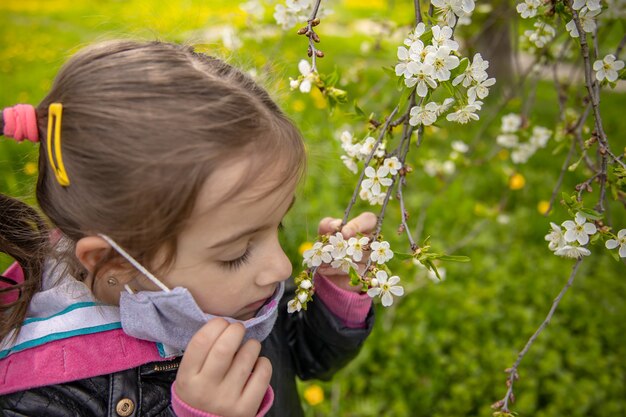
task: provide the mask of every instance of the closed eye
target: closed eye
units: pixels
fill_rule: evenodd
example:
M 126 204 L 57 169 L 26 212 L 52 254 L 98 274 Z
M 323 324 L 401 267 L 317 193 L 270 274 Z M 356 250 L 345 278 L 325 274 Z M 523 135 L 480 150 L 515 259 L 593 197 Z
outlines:
M 247 263 L 250 257 L 250 246 L 248 246 L 245 251 L 240 257 L 230 260 L 225 261 L 221 261 L 222 266 L 230 270 L 236 270 L 246 263 Z

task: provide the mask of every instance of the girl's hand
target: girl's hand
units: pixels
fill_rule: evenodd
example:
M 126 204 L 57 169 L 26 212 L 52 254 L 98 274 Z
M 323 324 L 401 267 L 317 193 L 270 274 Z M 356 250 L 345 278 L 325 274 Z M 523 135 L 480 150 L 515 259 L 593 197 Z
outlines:
M 357 233 L 370 238 L 377 224 L 377 218 L 375 214 L 370 212 L 364 212 L 351 220 L 339 230 L 341 219 L 327 217 L 321 220 L 318 227 L 318 234 L 322 235 L 327 234 L 334 234 L 340 230 L 345 240 L 357 236 Z M 360 292 L 362 286 L 351 286 L 349 275 L 341 270 L 333 268 L 327 264 L 323 264 L 318 268 L 318 272 L 328 278 L 338 287 L 354 292 Z M 363 254 L 363 258 L 357 264 L 359 274 L 363 273 L 369 256 L 369 252 Z
M 190 406 L 206 412 L 226 417 L 250 417 L 256 415 L 268 387 L 272 373 L 271 363 L 266 357 L 258 357 L 262 346 L 257 340 L 249 340 L 241 346 L 245 331 L 244 325 L 237 323 L 229 323 L 220 317 L 211 320 L 195 334 L 188 345 L 180 364 L 175 383 L 175 390 L 178 397 Z

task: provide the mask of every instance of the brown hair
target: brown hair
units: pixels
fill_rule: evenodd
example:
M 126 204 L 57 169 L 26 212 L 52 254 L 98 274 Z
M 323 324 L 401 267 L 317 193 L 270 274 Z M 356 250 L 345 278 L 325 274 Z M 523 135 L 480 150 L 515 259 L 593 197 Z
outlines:
M 41 141 L 36 196 L 42 211 L 70 242 L 63 259 L 73 276 L 80 277 L 85 272 L 73 255 L 73 243 L 88 234 L 103 233 L 110 236 L 138 260 L 149 265 L 158 252 L 165 251 L 166 258 L 160 267 L 166 267 L 175 259 L 176 240 L 194 206 L 197 193 L 208 177 L 227 160 L 245 155 L 254 155 L 246 178 L 241 181 L 241 187 L 250 182 L 265 166 L 279 167 L 281 178 L 287 181 L 301 176 L 304 165 L 304 145 L 298 129 L 281 111 L 265 90 L 245 74 L 219 59 L 195 52 L 190 47 L 160 42 L 123 41 L 108 41 L 87 48 L 74 55 L 61 69 L 49 93 L 36 109 Z M 25 269 L 25 281 L 18 301 L 0 308 L 1 320 L 0 339 L 23 321 L 28 303 L 40 285 L 44 259 L 52 253 L 45 224 L 32 209 L 17 200 L 4 196 L 0 201 L 2 228 L 0 235 L 0 250 L 15 258 Z M 45 138 L 49 105 L 56 101 L 63 105 L 61 138 L 62 156 L 71 184 L 64 188 L 58 183 L 48 161 Z M 20 240 L 15 236 L 32 236 Z

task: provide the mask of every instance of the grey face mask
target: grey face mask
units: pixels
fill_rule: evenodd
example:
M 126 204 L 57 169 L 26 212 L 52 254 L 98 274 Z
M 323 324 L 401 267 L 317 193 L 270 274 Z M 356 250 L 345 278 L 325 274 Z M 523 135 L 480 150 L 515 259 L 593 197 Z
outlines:
M 186 288 L 178 287 L 171 290 L 160 281 L 133 258 L 110 238 L 105 235 L 100 234 L 113 248 L 139 271 L 163 291 L 142 291 L 134 293 L 126 286 L 127 293 L 121 293 L 120 304 L 120 310 L 122 329 L 129 335 L 137 338 L 157 342 L 181 350 L 185 350 L 187 345 L 194 334 L 211 319 L 223 316 L 218 316 L 206 313 L 202 311 Z M 253 339 L 263 341 L 270 333 L 276 320 L 278 303 L 284 292 L 284 282 L 281 282 L 271 298 L 261 308 L 253 318 L 243 321 L 228 317 L 222 317 L 232 323 L 237 322 L 242 323 L 246 329 L 244 340 Z

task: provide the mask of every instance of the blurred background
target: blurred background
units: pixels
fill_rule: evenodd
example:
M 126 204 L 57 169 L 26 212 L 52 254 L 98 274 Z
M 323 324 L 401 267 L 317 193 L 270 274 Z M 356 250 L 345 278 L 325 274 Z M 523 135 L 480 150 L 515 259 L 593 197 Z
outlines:
M 537 151 L 526 163 L 513 164 L 509 151 L 496 145 L 503 114 L 522 114 L 534 125 L 558 131 L 559 114 L 558 95 L 550 73 L 528 70 L 539 54 L 523 46 L 520 36 L 533 24 L 519 19 L 514 3 L 503 0 L 477 4 L 470 24 L 458 27 L 456 35 L 466 56 L 478 51 L 490 61 L 489 74 L 498 78 L 477 121 L 466 126 L 445 122 L 426 129 L 424 143 L 410 152 L 408 161 L 415 171 L 408 176 L 405 196 L 414 235 L 420 243 L 428 236 L 435 251 L 471 257 L 471 263 L 440 263 L 441 280 L 415 263 L 394 258 L 388 265 L 400 277 L 407 293 L 386 310 L 377 304 L 377 325 L 359 356 L 331 381 L 306 381 L 299 384 L 307 416 L 490 416 L 490 405 L 505 396 L 505 368 L 512 365 L 520 349 L 544 319 L 553 300 L 567 280 L 575 261 L 554 256 L 544 239 L 552 222 L 559 224 L 572 217 L 559 203 L 560 191 L 550 214 L 545 215 L 570 144 L 562 135 L 553 134 L 546 147 Z M 367 123 L 355 116 L 354 103 L 381 122 L 399 98 L 397 78 L 389 72 L 397 62 L 397 48 L 414 25 L 413 3 L 394 0 L 365 0 L 323 1 L 324 16 L 317 30 L 326 57 L 318 61 L 320 73 L 337 75 L 336 87 L 347 91 L 349 101 L 332 109 L 315 87 L 310 94 L 290 90 L 289 77 L 299 77 L 298 62 L 306 57 L 307 38 L 294 34 L 299 26 L 285 30 L 273 19 L 275 1 L 183 0 L 1 0 L 0 5 L 0 107 L 21 103 L 36 104 L 43 98 L 64 61 L 83 46 L 111 38 L 156 39 L 194 44 L 198 50 L 221 57 L 254 75 L 300 127 L 307 141 L 308 171 L 298 191 L 297 203 L 286 218 L 283 243 L 294 265 L 294 273 L 301 270 L 301 253 L 316 239 L 317 221 L 326 216 L 342 217 L 358 178 L 341 163 L 341 131 L 348 130 L 361 139 L 367 135 Z M 591 250 L 555 316 L 521 364 L 514 408 L 521 416 L 626 416 L 626 268 L 598 242 Z M 0 140 L 0 191 L 35 204 L 33 196 L 37 170 L 37 146 Z M 626 145 L 623 83 L 601 92 L 603 122 L 614 152 L 621 153 Z M 382 231 L 396 252 L 410 252 L 406 238 L 396 232 L 401 221 L 398 201 L 393 199 Z M 615 48 L 624 34 L 623 6 L 614 1 L 618 17 L 607 24 L 601 38 L 602 56 Z M 569 193 L 591 174 L 582 164 L 565 175 L 561 189 Z M 569 81 L 583 80 L 578 55 L 560 55 Z M 626 227 L 625 206 L 612 201 L 605 214 L 618 229 Z M 564 98 L 576 109 L 585 93 L 580 81 Z M 380 209 L 359 201 L 354 212 Z M 0 270 L 12 261 L 0 256 Z M 569 35 L 559 33 L 555 45 Z

